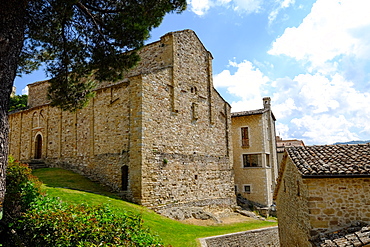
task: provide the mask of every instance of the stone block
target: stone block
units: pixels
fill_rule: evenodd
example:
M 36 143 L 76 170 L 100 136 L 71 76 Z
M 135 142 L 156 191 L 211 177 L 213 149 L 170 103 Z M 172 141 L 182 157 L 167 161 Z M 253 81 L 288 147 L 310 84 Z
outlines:
M 323 210 L 323 213 L 327 215 L 333 215 L 335 212 L 336 211 L 332 208 L 327 208 Z
M 323 198 L 321 197 L 308 197 L 308 201 L 310 202 L 315 201 L 323 201 Z
M 310 222 L 313 229 L 314 228 L 328 228 L 329 224 L 329 222 L 328 221 L 320 220 L 314 220 Z

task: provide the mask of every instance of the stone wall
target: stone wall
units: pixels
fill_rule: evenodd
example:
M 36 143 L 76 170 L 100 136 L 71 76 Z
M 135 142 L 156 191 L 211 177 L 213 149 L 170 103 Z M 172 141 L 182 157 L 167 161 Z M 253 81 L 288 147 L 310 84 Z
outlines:
M 214 91 L 209 70 L 209 54 L 204 48 L 195 35 L 183 35 L 175 32 L 173 39 L 175 50 L 173 68 L 162 69 L 149 74 L 143 75 L 143 101 L 142 105 L 143 143 L 142 149 L 143 155 L 143 184 L 147 189 L 143 191 L 143 205 L 152 206 L 153 198 L 157 198 L 155 203 L 163 206 L 180 202 L 187 203 L 194 201 L 223 198 L 227 199 L 234 198 L 232 169 L 230 157 L 231 150 L 230 139 L 228 135 L 230 123 L 230 106 Z M 212 113 L 217 112 L 217 119 Z
M 192 31 L 187 30 L 168 34 L 159 40 L 140 49 L 141 61 L 135 68 L 129 71 L 125 79 L 116 83 L 104 82 L 99 85 L 96 94 L 87 107 L 74 113 L 65 112 L 49 106 L 45 92 L 48 82 L 40 82 L 30 86 L 30 109 L 10 115 L 10 153 L 17 159 L 26 161 L 35 158 L 36 137 L 39 133 L 42 137 L 42 159 L 51 166 L 69 168 L 110 186 L 113 190 L 121 192 L 123 196 L 137 203 L 150 207 L 170 207 L 174 205 L 191 205 L 195 202 L 205 201 L 199 204 L 218 204 L 222 207 L 231 207 L 236 204 L 235 199 L 231 156 L 232 150 L 230 134 L 230 105 L 226 103 L 213 87 L 211 63 L 212 57 Z M 128 189 L 123 191 L 123 169 L 124 165 L 128 167 Z
M 204 238 L 200 239 L 201 247 L 228 247 L 232 246 L 239 247 L 278 247 L 280 246 L 278 234 L 278 227 L 268 227 L 270 228 L 265 228 L 248 231 L 229 234 L 223 235 Z
M 39 81 L 41 82 L 36 82 L 28 85 L 28 90 L 29 88 L 28 95 L 28 107 L 32 108 L 33 107 L 40 106 L 49 103 L 49 101 L 47 98 L 47 90 L 49 83 L 48 85 L 47 81 Z
M 128 155 L 130 132 L 129 112 L 130 104 L 129 89 L 127 83 L 121 84 L 98 90 L 96 96 L 87 107 L 74 113 L 64 112 L 47 104 L 9 115 L 10 127 L 10 153 L 16 160 L 28 161 L 35 158 L 35 138 L 39 133 L 42 137 L 42 158 L 49 166 L 58 167 L 64 167 L 86 175 L 92 179 L 104 183 L 116 191 L 121 189 L 121 168 L 124 164 L 128 164 Z
M 285 155 L 282 161 L 283 164 L 279 174 L 284 176 L 279 177 L 279 185 L 276 198 L 278 222 L 279 224 L 279 237 L 281 246 L 294 246 L 307 247 L 311 246 L 309 241 L 310 237 L 310 220 L 308 210 L 308 192 L 305 185 L 302 180 L 301 176 L 296 167 L 288 157 Z
M 343 178 L 305 178 L 304 182 L 308 188 L 309 192 L 308 199 L 308 208 L 312 230 L 311 234 L 314 235 L 320 232 L 331 231 L 339 229 L 359 221 L 370 223 L 370 178 L 363 178 L 345 177 Z

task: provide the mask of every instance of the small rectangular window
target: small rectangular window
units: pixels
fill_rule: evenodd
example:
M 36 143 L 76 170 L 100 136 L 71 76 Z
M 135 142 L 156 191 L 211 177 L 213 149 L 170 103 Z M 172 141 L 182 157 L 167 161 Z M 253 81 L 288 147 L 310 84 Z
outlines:
M 247 193 L 251 193 L 251 185 L 246 185 L 242 186 L 244 187 L 244 192 Z
M 262 167 L 261 154 L 243 154 L 243 167 Z
M 241 137 L 242 147 L 249 147 L 249 128 L 247 127 L 242 127 L 241 130 Z
M 266 167 L 271 167 L 270 164 L 270 159 L 269 154 L 266 154 Z

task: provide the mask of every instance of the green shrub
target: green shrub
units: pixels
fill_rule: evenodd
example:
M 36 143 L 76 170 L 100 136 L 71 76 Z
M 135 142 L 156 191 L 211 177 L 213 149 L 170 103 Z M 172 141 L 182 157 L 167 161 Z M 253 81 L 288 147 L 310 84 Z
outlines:
M 7 221 L 19 217 L 21 213 L 26 211 L 29 207 L 32 202 L 41 194 L 41 183 L 36 177 L 32 175 L 32 171 L 27 164 L 22 164 L 16 161 L 10 156 L 6 172 L 6 192 L 4 202 L 4 220 Z
M 92 246 L 162 246 L 158 238 L 150 233 L 142 224 L 143 222 L 140 216 L 119 212 L 115 212 L 107 206 L 70 205 L 65 203 L 60 202 L 54 198 L 44 197 L 34 202 L 32 207 L 26 212 L 14 226 L 18 235 L 22 237 L 23 244 L 26 246 L 41 246 L 45 245 L 52 246 L 77 246 L 79 247 Z
M 0 246 L 19 246 L 19 237 L 12 229 L 13 225 L 17 220 L 30 206 L 41 194 L 41 182 L 37 178 L 32 175 L 32 171 L 27 164 L 22 164 L 16 161 L 10 156 L 6 172 L 6 191 L 3 206 L 2 218 L 0 222 Z

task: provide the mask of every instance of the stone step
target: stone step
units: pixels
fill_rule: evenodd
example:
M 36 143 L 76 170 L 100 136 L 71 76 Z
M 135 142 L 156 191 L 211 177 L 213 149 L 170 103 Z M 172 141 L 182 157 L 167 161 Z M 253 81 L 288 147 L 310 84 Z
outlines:
M 28 162 L 29 167 L 32 169 L 46 168 L 48 167 L 43 160 L 32 160 Z

